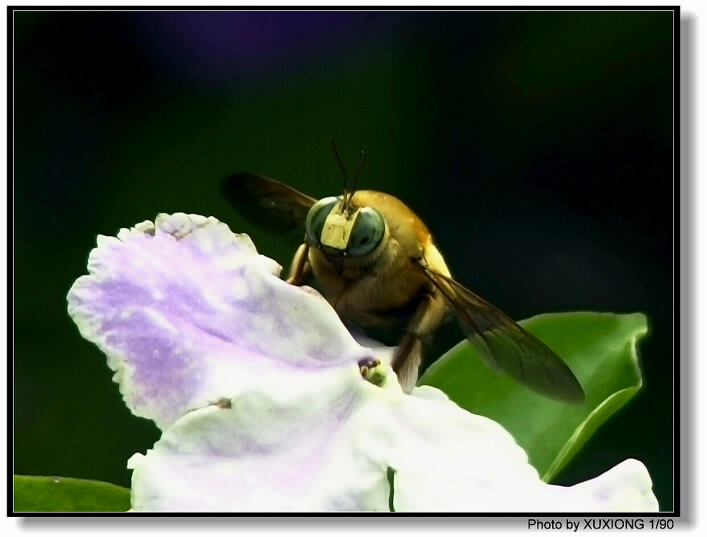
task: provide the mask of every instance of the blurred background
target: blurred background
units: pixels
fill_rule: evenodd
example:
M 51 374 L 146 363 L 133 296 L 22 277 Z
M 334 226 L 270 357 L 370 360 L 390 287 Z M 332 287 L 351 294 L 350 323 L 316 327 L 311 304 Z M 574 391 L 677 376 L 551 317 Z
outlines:
M 163 212 L 183 211 L 215 216 L 252 236 L 260 251 L 288 266 L 293 251 L 243 222 L 220 196 L 219 181 L 235 171 L 258 171 L 317 197 L 339 193 L 340 180 L 327 140 L 334 136 L 351 171 L 362 149 L 369 155 L 360 186 L 398 195 L 427 222 L 455 277 L 517 320 L 541 313 L 583 310 L 646 313 L 651 331 L 639 348 L 646 388 L 593 438 L 558 478 L 562 484 L 591 478 L 631 456 L 647 464 L 662 510 L 673 509 L 673 197 L 673 14 L 665 12 L 14 12 L 14 192 L 15 240 L 14 473 L 91 478 L 129 486 L 128 457 L 151 447 L 159 435 L 152 423 L 132 416 L 123 403 L 102 353 L 81 337 L 67 314 L 65 296 L 73 281 L 83 274 L 97 234 L 110 234 Z M 462 339 L 462 333 L 451 323 L 437 338 L 430 361 Z

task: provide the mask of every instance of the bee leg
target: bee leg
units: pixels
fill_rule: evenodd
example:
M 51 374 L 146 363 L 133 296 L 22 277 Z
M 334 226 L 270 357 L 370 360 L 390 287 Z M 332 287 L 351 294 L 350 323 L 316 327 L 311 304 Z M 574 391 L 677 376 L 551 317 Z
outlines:
M 293 259 L 288 276 L 286 282 L 296 286 L 301 286 L 309 275 L 311 271 L 311 267 L 308 258 L 309 246 L 307 243 L 303 243 L 297 250 Z
M 423 340 L 428 339 L 443 320 L 447 309 L 443 297 L 436 291 L 432 291 L 418 306 L 409 322 L 404 335 L 401 339 L 393 357 L 392 366 L 405 393 L 410 393 L 416 384 L 422 359 Z
M 411 332 L 406 332 L 402 338 L 397 348 L 393 358 L 393 368 L 398 378 L 400 385 L 405 393 L 410 393 L 414 387 L 417 381 L 420 366 L 422 362 L 422 341 L 417 335 Z

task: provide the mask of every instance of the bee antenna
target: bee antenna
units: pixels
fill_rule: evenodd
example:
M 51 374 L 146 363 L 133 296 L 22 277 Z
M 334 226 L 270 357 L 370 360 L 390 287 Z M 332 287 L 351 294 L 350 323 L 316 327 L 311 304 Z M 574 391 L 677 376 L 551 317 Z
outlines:
M 333 153 L 339 169 L 343 184 L 344 200 L 346 202 L 347 192 L 347 176 L 346 171 L 339 152 L 336 142 L 334 138 L 330 138 L 330 142 Z M 346 203 L 343 204 L 346 205 Z
M 354 173 L 352 183 L 353 183 L 353 187 L 349 200 L 350 203 L 351 198 L 356 191 L 357 190 L 358 180 L 364 166 L 367 158 L 366 153 L 362 150 L 357 167 Z

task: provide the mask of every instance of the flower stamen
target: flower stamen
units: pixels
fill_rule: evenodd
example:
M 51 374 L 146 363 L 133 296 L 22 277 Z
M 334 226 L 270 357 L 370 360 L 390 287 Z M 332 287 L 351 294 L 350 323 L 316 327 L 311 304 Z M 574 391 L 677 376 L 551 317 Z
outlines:
M 385 379 L 385 366 L 383 366 L 380 360 L 376 358 L 366 358 L 359 361 L 358 364 L 361 376 L 370 383 L 380 387 Z

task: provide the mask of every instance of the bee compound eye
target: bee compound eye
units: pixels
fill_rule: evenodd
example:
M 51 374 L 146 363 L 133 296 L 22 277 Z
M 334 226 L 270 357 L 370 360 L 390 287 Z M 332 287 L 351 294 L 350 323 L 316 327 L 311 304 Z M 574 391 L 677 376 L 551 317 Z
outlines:
M 321 234 L 327 218 L 338 202 L 338 197 L 327 197 L 315 203 L 310 209 L 306 218 L 305 225 L 307 237 L 312 245 L 317 246 L 321 246 Z
M 385 233 L 385 221 L 380 213 L 374 209 L 369 207 L 365 207 L 361 209 L 351 234 L 348 245 L 347 253 L 352 256 L 363 256 L 375 250 L 381 242 Z

